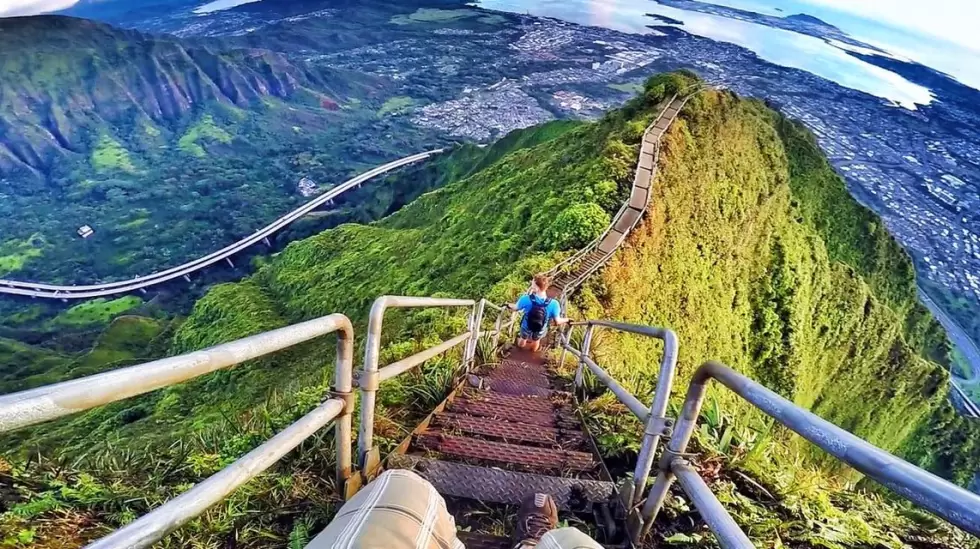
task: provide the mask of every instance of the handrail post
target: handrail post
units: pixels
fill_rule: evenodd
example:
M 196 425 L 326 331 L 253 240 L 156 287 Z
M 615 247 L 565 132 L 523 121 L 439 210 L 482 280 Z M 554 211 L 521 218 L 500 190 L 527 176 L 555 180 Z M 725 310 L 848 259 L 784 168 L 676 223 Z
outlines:
M 503 317 L 504 313 L 507 309 L 504 308 L 499 311 L 496 318 L 494 328 L 494 333 L 492 341 L 492 347 L 495 353 L 497 349 L 498 349 L 503 321 Z
M 345 498 L 347 494 L 346 485 L 351 475 L 352 459 L 352 417 L 355 406 L 355 396 L 353 392 L 353 353 L 354 337 L 353 328 L 349 320 L 345 317 L 345 322 L 340 325 L 338 332 L 333 391 L 333 395 L 344 401 L 344 408 L 340 415 L 335 419 L 335 436 L 337 467 L 336 476 L 338 489 Z
M 561 350 L 558 366 L 559 371 L 562 368 L 568 351 L 566 346 L 570 344 L 570 337 L 574 328 L 570 323 L 562 327 L 558 335 L 558 343 Z
M 474 365 L 476 352 L 479 342 L 486 300 L 481 299 L 473 306 L 470 318 L 469 327 L 471 334 L 470 339 L 464 350 L 463 366 L 465 373 L 469 373 Z
M 638 457 L 634 477 L 634 486 L 631 507 L 641 500 L 655 457 L 661 436 L 669 436 L 672 423 L 666 416 L 677 361 L 678 343 L 676 335 L 670 329 L 663 329 L 662 336 L 664 347 L 657 382 L 656 390 L 645 427 L 643 442 Z
M 387 295 L 377 299 L 373 304 L 370 312 L 368 324 L 368 332 L 365 347 L 365 356 L 361 374 L 358 380 L 361 404 L 361 420 L 359 428 L 358 445 L 358 461 L 360 470 L 366 473 L 368 465 L 368 455 L 373 447 L 373 435 L 375 418 L 376 396 L 380 381 L 377 374 L 379 363 L 381 332 L 384 314 L 389 302 Z
M 586 327 L 580 356 L 574 379 L 574 385 L 576 389 L 582 389 L 584 382 L 584 370 L 586 366 L 585 362 L 585 358 L 590 356 L 591 352 L 591 345 L 594 334 L 594 325 L 589 323 Z
M 472 311 L 477 304 L 474 300 L 397 296 L 381 296 L 373 303 L 369 317 L 364 361 L 358 380 L 361 396 L 361 420 L 359 428 L 358 453 L 358 464 L 363 475 L 370 476 L 374 472 L 377 455 L 373 453 L 374 449 L 374 427 L 377 393 L 384 372 L 379 372 L 379 360 L 384 314 L 389 307 L 408 308 L 441 307 L 467 307 Z M 462 345 L 472 340 L 473 332 L 469 331 L 457 337 L 457 342 L 453 345 Z M 425 355 L 425 359 L 432 358 L 431 354 L 427 351 L 413 356 Z M 469 327 L 473 329 L 474 319 L 471 313 Z M 406 369 L 418 364 L 402 364 Z M 464 360 L 466 356 L 466 349 L 464 345 Z M 478 335 L 479 326 L 475 328 Z M 403 359 L 403 363 L 410 359 Z
M 651 529 L 652 525 L 662 508 L 670 488 L 676 479 L 672 470 L 673 461 L 676 457 L 685 454 L 689 443 L 697 424 L 698 417 L 705 397 L 706 389 L 705 380 L 694 379 L 689 387 L 681 413 L 666 450 L 660 461 L 658 474 L 641 511 L 641 516 L 643 524 L 637 539 L 643 539 Z

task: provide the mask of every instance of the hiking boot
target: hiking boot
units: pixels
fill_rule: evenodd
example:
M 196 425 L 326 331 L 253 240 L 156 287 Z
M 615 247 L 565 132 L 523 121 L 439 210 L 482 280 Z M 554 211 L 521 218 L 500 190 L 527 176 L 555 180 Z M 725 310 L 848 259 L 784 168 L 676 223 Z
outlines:
M 557 526 L 558 522 L 558 512 L 556 503 L 550 495 L 539 493 L 526 497 L 517 516 L 518 522 L 514 538 L 515 544 L 515 549 L 526 547 L 535 547 L 543 535 Z

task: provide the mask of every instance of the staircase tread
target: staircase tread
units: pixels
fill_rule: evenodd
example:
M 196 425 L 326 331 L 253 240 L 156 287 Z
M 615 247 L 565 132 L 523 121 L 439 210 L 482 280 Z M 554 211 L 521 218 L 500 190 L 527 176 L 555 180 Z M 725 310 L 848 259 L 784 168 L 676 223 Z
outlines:
M 514 407 L 537 412 L 550 412 L 557 408 L 561 407 L 565 403 L 552 401 L 551 398 L 544 398 L 532 396 L 525 396 L 511 395 L 489 391 L 475 391 L 471 390 L 462 392 L 459 398 L 473 402 L 484 402 L 498 406 Z
M 523 410 L 516 408 L 495 405 L 485 402 L 471 401 L 463 399 L 457 399 L 448 405 L 447 409 L 452 412 L 475 416 L 487 417 L 499 420 L 510 421 L 535 425 L 558 427 L 556 426 L 577 427 L 579 422 L 568 408 L 558 409 L 548 412 L 542 412 Z
M 396 467 L 414 470 L 433 484 L 439 493 L 445 496 L 464 498 L 493 503 L 519 505 L 528 494 L 545 493 L 551 494 L 560 510 L 586 510 L 589 503 L 607 501 L 616 489 L 614 482 L 558 477 L 499 469 L 431 459 L 419 456 L 400 456 L 391 465 Z
M 547 426 L 533 425 L 451 413 L 439 413 L 434 418 L 434 424 L 444 432 L 451 431 L 459 431 L 465 434 L 498 438 L 508 442 L 535 443 L 554 447 L 558 445 L 567 446 L 585 444 L 585 435 L 580 431 L 559 429 Z
M 498 393 L 522 396 L 527 396 L 550 397 L 555 394 L 561 393 L 541 386 L 525 383 L 519 380 L 483 378 L 485 387 Z
M 552 470 L 585 472 L 592 471 L 597 464 L 592 455 L 581 451 L 563 450 L 525 446 L 500 442 L 495 442 L 461 436 L 450 436 L 438 431 L 429 430 L 416 437 L 418 447 L 454 457 L 499 463 L 515 466 L 536 468 L 534 470 Z

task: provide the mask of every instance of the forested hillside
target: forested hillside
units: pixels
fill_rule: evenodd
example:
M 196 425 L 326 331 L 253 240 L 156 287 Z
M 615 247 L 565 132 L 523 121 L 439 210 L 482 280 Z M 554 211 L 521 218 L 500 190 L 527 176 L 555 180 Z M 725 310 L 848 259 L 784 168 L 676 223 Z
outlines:
M 980 466 L 980 429 L 953 418 L 946 400 L 946 342 L 934 320 L 915 302 L 915 278 L 908 258 L 868 212 L 854 202 L 806 132 L 762 104 L 721 91 L 706 91 L 693 99 L 667 134 L 650 212 L 617 258 L 574 299 L 573 315 L 667 326 L 677 331 L 681 344 L 677 398 L 693 370 L 706 359 L 720 359 L 836 423 L 960 482 Z M 381 294 L 484 296 L 497 302 L 516 297 L 530 276 L 598 235 L 627 193 L 642 132 L 668 97 L 694 80 L 688 73 L 651 78 L 641 96 L 596 123 L 562 122 L 516 132 L 486 150 L 466 146 L 443 158 L 434 175 L 446 183 L 376 224 L 340 226 L 289 246 L 247 279 L 213 288 L 175 332 L 168 352 L 184 352 L 332 312 L 346 312 L 362 327 L 371 301 Z M 315 342 L 286 353 L 114 406 L 16 434 L 5 476 L 23 484 L 0 525 L 29 541 L 10 544 L 56 547 L 60 535 L 80 541 L 131 518 L 226 464 L 311 407 L 329 383 L 330 342 Z M 755 416 L 727 393 L 713 391 L 696 443 L 709 453 L 704 473 L 743 526 L 764 546 L 825 547 L 969 546 L 973 542 L 934 519 L 892 502 L 888 495 L 852 490 L 854 478 L 794 438 Z M 250 546 L 280 546 L 320 529 L 332 513 L 329 437 L 325 434 L 203 519 L 170 537 L 167 546 L 220 545 L 232 540 Z M 411 427 L 414 415 L 434 405 L 450 382 L 453 360 L 442 359 L 382 389 L 378 436 L 389 447 Z M 594 348 L 601 361 L 645 399 L 651 394 L 660 349 L 635 339 L 602 336 Z M 392 315 L 381 360 L 394 360 L 461 327 L 464 319 L 426 310 L 411 316 Z M 589 411 L 604 452 L 615 462 L 633 459 L 640 427 L 604 396 Z M 697 546 L 704 531 L 676 501 L 667 512 L 675 543 Z
M 306 61 L 306 56 L 271 48 L 256 39 L 251 43 L 222 38 L 188 40 L 166 35 L 152 35 L 59 15 L 0 19 L 0 277 L 50 282 L 86 283 L 132 277 L 198 257 L 250 233 L 308 199 L 296 189 L 300 180 L 307 177 L 321 192 L 360 171 L 422 149 L 421 141 L 437 141 L 427 130 L 409 127 L 392 132 L 392 122 L 376 114 L 394 89 L 391 79 Z M 93 227 L 95 235 L 80 242 L 75 231 L 84 224 Z

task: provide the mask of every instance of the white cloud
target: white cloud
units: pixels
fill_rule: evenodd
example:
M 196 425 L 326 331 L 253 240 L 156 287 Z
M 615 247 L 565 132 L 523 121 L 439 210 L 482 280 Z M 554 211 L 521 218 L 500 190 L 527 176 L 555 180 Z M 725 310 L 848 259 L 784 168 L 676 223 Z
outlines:
M 886 2 L 879 0 L 802 0 L 806 3 L 830 9 L 901 28 L 914 33 L 957 44 L 980 53 L 980 32 L 977 32 L 977 26 L 980 22 L 980 3 L 975 0 L 890 0 Z
M 0 17 L 5 17 L 23 15 L 31 15 L 56 11 L 68 8 L 76 4 L 79 0 L 0 0 Z

